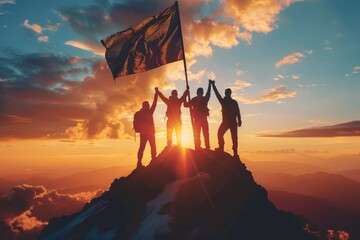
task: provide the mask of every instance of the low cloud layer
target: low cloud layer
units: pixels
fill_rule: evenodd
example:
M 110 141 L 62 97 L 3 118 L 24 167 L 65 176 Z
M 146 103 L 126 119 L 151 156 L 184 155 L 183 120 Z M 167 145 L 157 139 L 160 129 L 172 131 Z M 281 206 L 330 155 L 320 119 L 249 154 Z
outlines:
M 9 195 L 7 195 L 0 197 L 0 236 L 8 236 L 8 239 L 35 239 L 43 227 L 46 225 L 50 218 L 63 215 L 68 215 L 80 210 L 84 204 L 88 202 L 92 199 L 100 195 L 103 191 L 88 192 L 84 192 L 76 194 L 61 194 L 55 191 L 48 191 L 42 186 L 34 186 L 25 184 L 14 187 Z
M 281 133 L 271 134 L 258 134 L 259 137 L 269 137 L 292 138 L 308 138 L 331 137 L 349 137 L 360 136 L 360 121 L 355 121 L 328 126 L 324 126 L 311 128 L 307 128 L 290 131 Z

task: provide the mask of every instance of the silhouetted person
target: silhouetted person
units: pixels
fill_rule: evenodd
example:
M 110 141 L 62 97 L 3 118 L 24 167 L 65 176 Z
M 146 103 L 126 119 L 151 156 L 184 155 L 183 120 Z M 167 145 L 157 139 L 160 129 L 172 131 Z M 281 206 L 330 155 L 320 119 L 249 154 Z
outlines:
M 181 134 L 181 128 L 182 124 L 181 119 L 181 111 L 180 109 L 182 104 L 185 100 L 188 93 L 189 93 L 189 89 L 187 86 L 187 88 L 184 92 L 181 98 L 178 98 L 178 94 L 177 90 L 172 90 L 170 98 L 166 98 L 158 89 L 157 91 L 158 95 L 167 106 L 166 117 L 167 115 L 167 145 L 168 147 L 172 146 L 172 134 L 174 130 L 175 130 L 177 141 L 177 145 L 180 146 L 182 145 Z
M 184 105 L 186 107 L 191 107 L 193 122 L 194 139 L 195 145 L 195 149 L 200 149 L 201 143 L 200 133 L 202 129 L 202 132 L 204 137 L 205 145 L 206 149 L 210 149 L 209 134 L 209 127 L 207 118 L 209 115 L 208 102 L 210 98 L 210 89 L 211 91 L 210 79 L 209 81 L 208 88 L 205 96 L 203 96 L 204 91 L 203 88 L 198 88 L 197 91 L 197 96 L 193 98 L 188 102 L 185 102 Z
M 233 144 L 232 148 L 233 150 L 234 156 L 238 156 L 238 150 L 237 152 L 238 144 L 237 131 L 237 127 L 241 127 L 242 123 L 241 119 L 240 110 L 238 104 L 235 100 L 230 97 L 232 92 L 230 88 L 225 89 L 225 96 L 226 97 L 222 98 L 217 89 L 215 85 L 215 81 L 211 81 L 211 85 L 212 85 L 216 96 L 220 103 L 222 107 L 222 122 L 219 127 L 218 132 L 218 141 L 219 147 L 216 149 L 219 150 L 224 151 L 224 135 L 229 128 L 231 132 L 231 136 Z
M 155 92 L 153 102 L 150 108 L 150 105 L 148 101 L 144 101 L 142 104 L 142 108 L 135 114 L 139 114 L 138 119 L 138 129 L 139 127 L 138 132 L 140 132 L 140 145 L 138 150 L 137 159 L 138 157 L 137 167 L 142 167 L 142 160 L 145 147 L 147 142 L 149 142 L 151 150 L 151 155 L 152 159 L 156 158 L 156 149 L 155 134 L 155 130 L 153 116 L 157 103 L 158 96 L 157 92 L 157 88 L 155 88 Z

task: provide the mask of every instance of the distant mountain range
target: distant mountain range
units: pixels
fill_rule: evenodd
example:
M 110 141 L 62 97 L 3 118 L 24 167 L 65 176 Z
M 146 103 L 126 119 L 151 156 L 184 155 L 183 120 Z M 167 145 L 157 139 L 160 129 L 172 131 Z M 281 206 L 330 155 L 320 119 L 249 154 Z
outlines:
M 0 178 L 0 196 L 6 194 L 11 191 L 12 187 L 23 184 L 35 185 L 33 186 L 39 185 L 43 186 L 49 190 L 54 189 L 58 190 L 59 192 L 70 193 L 74 193 L 78 190 L 83 190 L 92 191 L 100 189 L 106 190 L 111 182 L 116 178 L 129 174 L 131 171 L 131 167 L 127 166 L 117 166 L 113 167 L 110 167 L 76 173 L 71 174 L 67 176 L 58 178 L 53 178 L 41 176 L 31 176 L 31 175 L 27 178 L 14 180 L 10 180 L 5 178 Z
M 320 172 L 295 176 L 288 174 L 280 173 L 276 174 L 272 174 L 256 172 L 254 175 L 256 181 L 263 185 L 266 189 L 271 190 L 290 192 L 325 200 L 333 205 L 352 211 L 360 212 L 360 183 L 342 176 L 340 175 Z
M 360 239 L 360 214 L 359 212 L 347 210 L 331 204 L 325 199 L 319 199 L 294 193 L 292 193 L 281 191 L 269 191 L 269 198 L 276 206 L 278 208 L 285 211 L 290 211 L 298 215 L 310 220 L 320 226 L 327 229 L 342 229 L 346 231 L 351 233 L 351 239 Z

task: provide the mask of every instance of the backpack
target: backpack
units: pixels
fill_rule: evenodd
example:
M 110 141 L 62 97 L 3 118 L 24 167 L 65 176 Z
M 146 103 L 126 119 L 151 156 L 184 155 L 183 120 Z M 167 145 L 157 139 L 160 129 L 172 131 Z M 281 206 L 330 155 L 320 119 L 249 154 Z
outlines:
M 141 125 L 142 127 L 141 120 L 141 115 L 142 115 L 140 110 L 138 111 L 134 114 L 133 124 L 133 128 L 136 133 L 140 133 L 141 131 Z

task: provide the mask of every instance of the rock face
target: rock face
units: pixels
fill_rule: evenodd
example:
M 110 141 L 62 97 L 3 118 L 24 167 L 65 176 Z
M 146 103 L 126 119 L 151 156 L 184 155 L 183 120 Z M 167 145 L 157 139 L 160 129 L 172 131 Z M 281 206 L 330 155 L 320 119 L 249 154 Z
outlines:
M 83 210 L 71 216 L 66 216 L 52 219 L 41 233 L 40 239 L 159 239 L 174 240 L 197 239 L 234 239 L 257 240 L 272 239 L 282 240 L 318 239 L 304 230 L 301 222 L 294 214 L 277 210 L 268 199 L 266 190 L 255 182 L 251 173 L 239 159 L 234 158 L 227 153 L 208 150 L 195 151 L 188 149 L 174 147 L 167 148 L 146 167 L 134 170 L 129 176 L 115 180 L 108 191 L 85 206 Z

